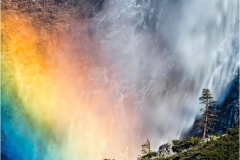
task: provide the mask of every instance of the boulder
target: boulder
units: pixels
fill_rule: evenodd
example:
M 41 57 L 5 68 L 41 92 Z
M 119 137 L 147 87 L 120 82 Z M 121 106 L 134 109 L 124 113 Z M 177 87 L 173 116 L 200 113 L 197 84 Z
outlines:
M 173 143 L 171 142 L 169 142 L 160 146 L 158 152 L 157 153 L 159 157 L 168 157 L 174 154 L 173 149 L 172 151 Z

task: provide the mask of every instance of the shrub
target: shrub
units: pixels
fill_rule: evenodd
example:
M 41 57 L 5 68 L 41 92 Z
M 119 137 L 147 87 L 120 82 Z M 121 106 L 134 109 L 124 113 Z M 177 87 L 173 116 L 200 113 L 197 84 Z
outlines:
M 143 156 L 142 157 L 143 160 L 146 159 L 150 158 L 155 157 L 157 156 L 157 152 L 150 152 L 145 155 Z

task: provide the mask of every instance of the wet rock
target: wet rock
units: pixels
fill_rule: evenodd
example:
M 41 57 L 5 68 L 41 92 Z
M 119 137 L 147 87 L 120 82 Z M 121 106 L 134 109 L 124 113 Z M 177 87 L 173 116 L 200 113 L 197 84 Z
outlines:
M 238 122 L 239 124 L 239 74 L 237 74 L 232 82 L 229 83 L 230 88 L 225 100 L 224 101 L 222 105 L 219 109 L 219 117 L 220 121 L 217 127 L 216 127 L 219 131 L 221 133 L 225 133 L 227 128 L 233 128 Z
M 220 132 L 218 133 L 222 134 L 226 133 L 227 129 L 228 128 L 232 128 L 237 124 L 239 124 L 239 73 L 235 75 L 233 79 L 226 87 L 222 94 L 226 94 L 225 98 L 220 106 L 218 106 L 217 114 L 218 114 L 219 121 L 215 124 L 213 128 L 214 128 L 215 132 Z M 195 122 L 191 130 L 185 135 L 182 137 L 192 136 L 196 136 L 201 137 L 202 133 L 199 129 L 198 125 Z M 210 134 L 212 133 L 207 133 Z

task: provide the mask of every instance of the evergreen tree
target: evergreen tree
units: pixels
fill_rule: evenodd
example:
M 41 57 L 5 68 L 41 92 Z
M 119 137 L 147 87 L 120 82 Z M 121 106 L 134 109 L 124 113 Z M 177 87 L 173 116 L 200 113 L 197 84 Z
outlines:
M 204 89 L 203 88 L 201 97 L 199 98 L 200 102 L 200 104 L 204 104 L 205 106 L 205 107 L 200 109 L 201 114 L 201 118 L 199 119 L 197 123 L 202 130 L 202 139 L 205 139 L 207 130 L 213 131 L 212 125 L 217 121 L 218 121 L 217 117 L 218 117 L 215 111 L 215 107 L 217 106 L 217 102 L 212 100 L 214 98 L 211 95 L 210 90 L 208 89 Z
M 146 143 L 142 144 L 142 148 L 141 153 L 142 155 L 146 155 L 146 154 L 150 153 L 150 141 L 147 139 Z

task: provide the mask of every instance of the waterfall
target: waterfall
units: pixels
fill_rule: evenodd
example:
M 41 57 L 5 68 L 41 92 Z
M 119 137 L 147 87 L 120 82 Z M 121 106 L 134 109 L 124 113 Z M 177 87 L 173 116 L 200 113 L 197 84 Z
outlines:
M 155 148 L 161 144 L 174 139 L 180 138 L 193 124 L 201 106 L 198 101 L 202 88 L 209 88 L 211 91 L 215 100 L 221 104 L 225 96 L 223 92 L 228 83 L 233 79 L 239 66 L 238 54 L 239 50 L 238 46 L 239 42 L 238 1 L 227 0 L 225 1 L 217 0 L 209 1 L 205 0 L 199 1 L 189 0 L 185 1 L 131 0 L 117 0 L 113 1 L 105 2 L 104 9 L 94 18 L 99 41 L 110 57 L 116 61 L 113 65 L 118 65 L 122 73 L 120 80 L 126 80 L 126 83 L 118 82 L 117 92 L 121 95 L 127 97 L 127 93 L 121 90 L 121 88 L 128 88 L 127 84 L 132 84 L 133 88 L 137 91 L 134 96 L 130 97 L 132 101 L 131 105 L 124 106 L 134 109 L 136 114 L 143 119 L 142 129 L 145 133 L 145 137 L 149 138 Z
M 129 160 L 136 159 L 141 152 L 141 145 L 149 138 L 153 152 L 157 150 L 159 146 L 174 139 L 181 139 L 191 128 L 202 107 L 198 99 L 203 88 L 209 88 L 215 100 L 223 104 L 230 83 L 238 72 L 239 66 L 239 0 L 111 0 L 86 0 L 78 1 L 71 1 L 59 1 L 58 5 L 49 2 L 42 8 L 40 3 L 30 2 L 4 1 L 2 15 L 2 65 L 1 76 L 3 80 L 1 84 L 2 148 L 2 154 L 12 159 L 27 159 L 88 160 L 108 158 L 112 159 Z M 34 4 L 33 9 L 29 10 L 29 4 Z

